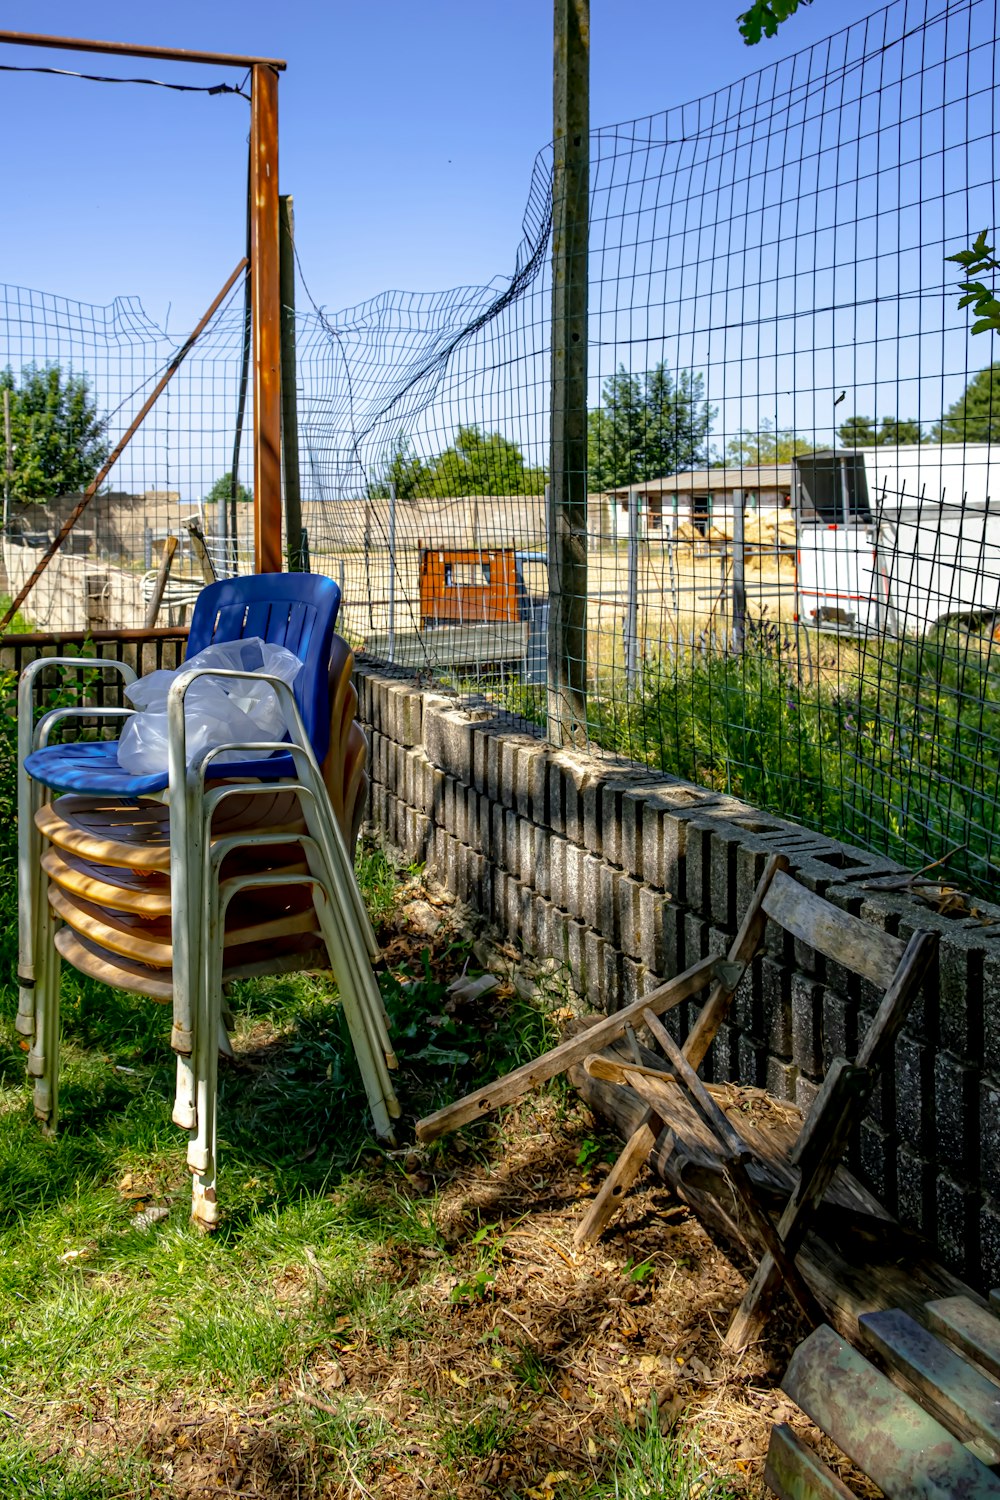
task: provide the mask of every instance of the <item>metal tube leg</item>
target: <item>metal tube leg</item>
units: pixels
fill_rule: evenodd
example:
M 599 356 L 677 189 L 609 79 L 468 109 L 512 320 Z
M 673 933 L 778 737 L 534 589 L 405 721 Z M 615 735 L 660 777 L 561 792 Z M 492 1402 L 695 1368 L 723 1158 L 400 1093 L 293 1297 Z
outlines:
M 19 768 L 18 811 L 18 864 L 19 1000 L 15 1026 L 20 1035 L 32 1037 L 34 1032 L 35 1000 L 34 993 L 36 930 L 39 896 L 40 861 L 42 850 L 42 842 L 33 817 L 42 802 L 43 790 Z
M 35 1041 L 28 1060 L 28 1071 L 34 1078 L 34 1111 L 47 1135 L 53 1135 L 57 1129 L 60 1055 L 60 994 L 61 960 L 53 941 L 56 923 L 47 895 L 47 882 L 42 880 L 39 892 L 40 898 L 36 916 L 37 938 L 37 959 L 35 992 Z
M 194 1014 L 194 1068 L 196 1121 L 188 1147 L 187 1160 L 192 1176 L 192 1220 L 206 1230 L 215 1229 L 219 1218 L 216 1183 L 217 1169 L 217 1128 L 218 1040 L 221 1021 L 221 1002 L 224 908 L 217 883 L 209 891 L 208 931 L 203 946 L 203 974 Z

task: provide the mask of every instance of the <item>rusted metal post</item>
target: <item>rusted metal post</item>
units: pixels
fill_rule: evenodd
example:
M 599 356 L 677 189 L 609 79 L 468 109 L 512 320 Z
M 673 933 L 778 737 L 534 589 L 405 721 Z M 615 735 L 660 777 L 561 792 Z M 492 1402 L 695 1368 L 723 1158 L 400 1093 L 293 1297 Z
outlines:
M 289 195 L 279 196 L 281 336 L 280 346 L 282 430 L 282 462 L 284 483 L 286 555 L 289 571 L 303 571 L 299 448 L 298 437 L 295 304 L 294 215 L 293 198 Z
M 257 64 L 252 67 L 250 179 L 252 322 L 254 422 L 254 557 L 256 572 L 282 572 L 281 522 L 280 253 L 278 171 L 278 73 L 271 65 Z
M 580 741 L 586 729 L 587 507 L 587 355 L 589 196 L 589 0 L 554 0 L 554 136 L 550 478 L 547 530 L 549 591 L 547 733 L 555 745 Z

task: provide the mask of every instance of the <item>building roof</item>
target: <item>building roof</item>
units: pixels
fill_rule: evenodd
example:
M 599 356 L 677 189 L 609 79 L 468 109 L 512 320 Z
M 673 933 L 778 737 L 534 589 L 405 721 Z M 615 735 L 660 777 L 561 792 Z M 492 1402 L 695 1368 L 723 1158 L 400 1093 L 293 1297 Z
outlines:
M 644 496 L 656 496 L 704 492 L 746 490 L 790 490 L 793 484 L 794 466 L 790 463 L 766 463 L 761 465 L 738 468 L 705 468 L 670 475 L 615 489 L 608 493 L 618 498 L 625 498 L 632 493 Z

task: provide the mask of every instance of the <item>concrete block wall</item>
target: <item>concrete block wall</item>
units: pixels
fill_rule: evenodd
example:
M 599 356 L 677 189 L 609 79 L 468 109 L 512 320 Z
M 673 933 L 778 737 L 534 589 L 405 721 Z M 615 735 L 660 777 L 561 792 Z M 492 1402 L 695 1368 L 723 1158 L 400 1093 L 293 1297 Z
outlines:
M 906 873 L 888 859 L 839 843 L 730 798 L 642 768 L 550 746 L 512 718 L 489 708 L 468 708 L 411 680 L 359 668 L 360 715 L 371 742 L 370 823 L 375 831 L 427 870 L 528 953 L 563 963 L 573 987 L 595 1007 L 610 1012 L 705 955 L 726 952 L 770 853 L 787 853 L 797 878 L 832 902 L 905 940 L 917 927 L 939 932 L 939 957 L 919 996 L 852 1149 L 853 1164 L 892 1211 L 935 1241 L 946 1263 L 982 1290 L 1000 1283 L 1000 908 L 976 901 L 973 914 L 944 917 L 902 891 L 868 889 L 878 878 Z M 706 1076 L 758 1085 L 807 1108 L 832 1057 L 854 1054 L 879 998 L 868 983 L 772 927 L 705 1064 Z M 694 1017 L 693 1002 L 668 1017 L 676 1036 L 685 1033 Z

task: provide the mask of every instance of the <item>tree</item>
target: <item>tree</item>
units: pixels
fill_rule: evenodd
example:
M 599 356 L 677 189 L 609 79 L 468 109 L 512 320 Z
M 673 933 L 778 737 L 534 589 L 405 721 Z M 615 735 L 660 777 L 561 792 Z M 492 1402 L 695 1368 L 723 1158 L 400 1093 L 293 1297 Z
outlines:
M 791 429 L 775 429 L 773 424 L 765 418 L 761 423 L 760 430 L 743 429 L 726 444 L 726 461 L 730 466 L 750 468 L 766 465 L 789 462 L 797 455 L 815 451 L 815 443 L 797 434 Z
M 975 375 L 969 382 L 964 392 L 931 430 L 932 440 L 938 442 L 1000 442 L 1000 363 L 995 363 Z
M 10 366 L 0 372 L 0 391 L 10 391 L 12 470 L 10 481 L 10 497 L 23 502 L 42 501 L 85 488 L 97 474 L 109 451 L 105 438 L 106 419 L 100 417 L 85 378 L 66 373 L 57 364 L 41 367 L 30 365 L 23 368 L 18 383 Z M 0 420 L 0 467 L 6 466 L 6 441 L 4 425 Z
M 233 497 L 232 475 L 231 471 L 219 477 L 214 483 L 208 493 L 204 498 L 203 504 L 207 508 L 221 501 L 229 503 Z M 237 502 L 248 503 L 252 502 L 252 494 L 244 487 L 242 483 L 238 481 L 236 495 Z
M 915 419 L 899 419 L 894 416 L 880 418 L 877 429 L 873 418 L 855 415 L 843 421 L 838 430 L 838 437 L 843 445 L 851 448 L 884 445 L 916 444 L 922 441 L 919 421 Z
M 397 499 L 409 500 L 430 495 L 433 482 L 433 471 L 424 461 L 412 452 L 409 444 L 401 435 L 382 477 L 372 482 L 368 489 L 368 499 L 384 499 L 389 497 L 390 486 L 394 485 Z
M 588 414 L 588 484 L 591 491 L 604 491 L 671 474 L 707 463 L 707 434 L 717 412 L 704 399 L 704 376 L 682 369 L 675 380 L 662 362 L 640 376 L 628 373 L 623 365 L 604 383 L 601 407 Z
M 431 465 L 426 493 L 432 497 L 445 498 L 472 495 L 515 495 L 543 493 L 546 481 L 545 470 L 528 468 L 518 446 L 497 432 L 485 433 L 476 425 L 457 428 L 452 446 L 444 450 Z

